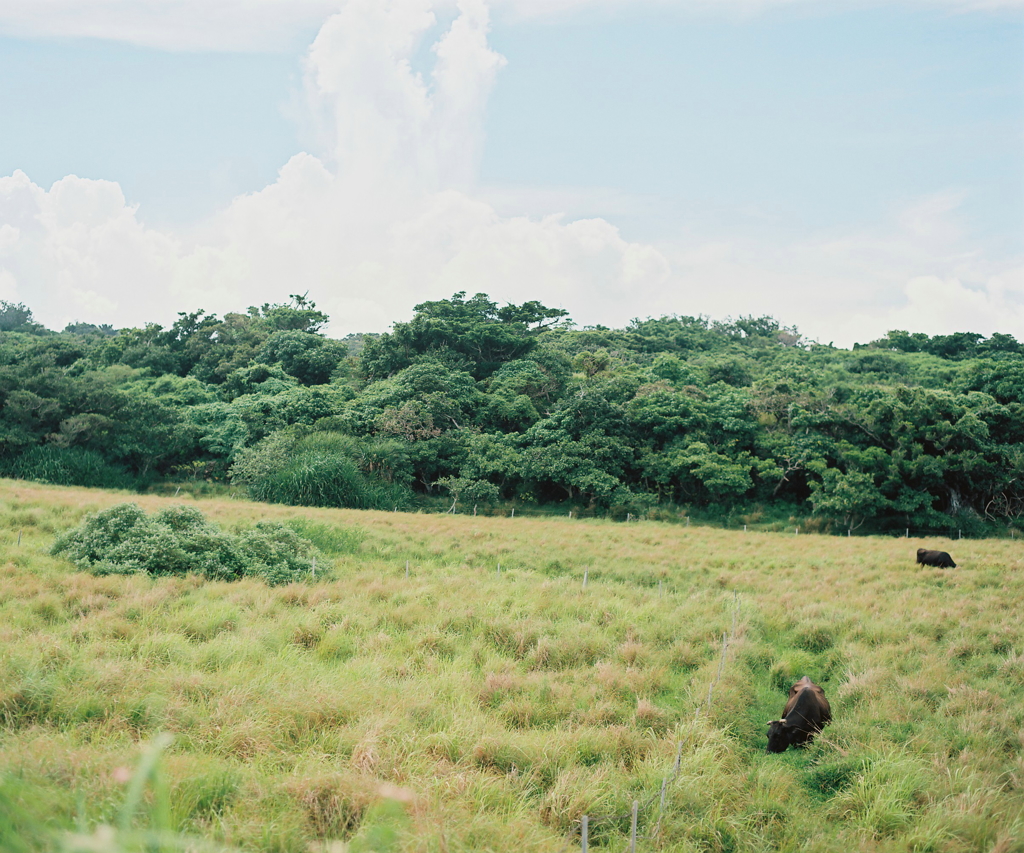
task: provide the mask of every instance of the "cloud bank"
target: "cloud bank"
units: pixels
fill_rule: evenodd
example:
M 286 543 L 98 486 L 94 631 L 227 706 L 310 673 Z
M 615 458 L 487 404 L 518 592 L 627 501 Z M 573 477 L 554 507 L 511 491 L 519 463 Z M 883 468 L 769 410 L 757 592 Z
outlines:
M 938 334 L 969 330 L 987 335 L 1003 331 L 1024 340 L 1024 265 L 1020 259 L 991 261 L 1002 253 L 974 243 L 963 228 L 961 206 L 967 198 L 963 192 L 942 192 L 915 200 L 872 226 L 845 233 L 819 235 L 798 240 L 772 240 L 766 237 L 713 239 L 691 236 L 664 250 L 672 266 L 672 280 L 682 292 L 696 295 L 703 312 L 716 317 L 740 314 L 769 314 L 788 324 L 795 324 L 812 339 L 844 346 L 876 339 L 894 328 Z
M 324 22 L 306 55 L 306 103 L 320 140 L 313 153 L 298 153 L 283 165 L 273 184 L 240 198 L 187 233 L 150 229 L 116 183 L 68 176 L 45 190 L 20 171 L 0 179 L 0 299 L 27 302 L 39 320 L 56 329 L 73 320 L 135 326 L 153 320 L 167 325 L 179 310 L 231 311 L 305 292 L 332 316 L 331 334 L 384 330 L 422 300 L 483 291 L 498 301 L 536 300 L 567 309 L 579 323 L 621 326 L 631 318 L 673 313 L 725 316 L 768 313 L 816 338 L 844 345 L 877 337 L 894 327 L 938 333 L 962 330 L 1024 334 L 1024 271 L 1018 263 L 994 269 L 958 229 L 958 193 L 922 198 L 871 230 L 792 241 L 688 233 L 658 246 L 627 240 L 611 222 L 596 218 L 572 220 L 562 214 L 500 215 L 476 182 L 483 143 L 483 110 L 505 60 L 488 46 L 489 10 L 483 0 L 458 0 L 451 23 L 433 45 L 433 65 L 427 76 L 414 70 L 414 59 L 426 33 L 436 31 L 438 5 L 430 0 L 349 0 Z M 272 22 L 283 6 L 266 0 L 259 7 Z M 140 4 L 158 12 L 188 1 Z M 312 15 L 322 4 L 303 0 L 297 5 Z M 504 0 L 529 14 L 529 0 Z M 123 7 L 113 0 L 97 4 L 110 11 Z
M 29 302 L 39 319 L 56 328 L 75 320 L 129 324 L 173 319 L 173 312 L 200 306 L 219 313 L 305 291 L 332 315 L 334 332 L 384 328 L 421 299 L 445 297 L 458 290 L 485 291 L 503 302 L 540 296 L 551 305 L 590 305 L 595 315 L 612 318 L 625 298 L 664 287 L 669 265 L 656 249 L 624 241 L 615 227 L 603 220 L 565 222 L 560 218 L 501 217 L 471 193 L 483 142 L 482 113 L 503 58 L 488 47 L 489 12 L 481 0 L 460 0 L 454 21 L 433 47 L 435 59 L 429 80 L 412 70 L 412 58 L 422 35 L 436 23 L 430 0 L 352 0 L 323 24 L 307 55 L 307 95 L 324 137 L 320 156 L 298 153 L 283 166 L 275 182 L 260 192 L 242 196 L 191 235 L 148 229 L 115 183 L 66 176 L 46 191 L 20 172 L 0 180 L 0 298 Z

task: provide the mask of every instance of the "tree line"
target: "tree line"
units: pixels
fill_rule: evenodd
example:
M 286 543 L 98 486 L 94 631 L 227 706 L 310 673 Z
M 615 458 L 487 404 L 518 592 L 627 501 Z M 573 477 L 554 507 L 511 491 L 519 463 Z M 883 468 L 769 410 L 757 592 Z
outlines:
M 487 506 L 510 501 L 575 507 L 616 516 L 665 513 L 678 506 L 717 515 L 740 510 L 817 516 L 837 530 L 980 531 L 1020 527 L 1024 511 L 1024 346 L 1008 334 L 934 336 L 898 330 L 850 350 L 812 342 L 769 316 L 714 321 L 707 317 L 677 316 L 633 320 L 625 328 L 575 327 L 566 311 L 532 301 L 501 306 L 482 293 L 417 304 L 413 318 L 380 335 L 324 336 L 328 317 L 303 296 L 218 317 L 203 311 L 181 313 L 169 329 L 156 324 L 126 330 L 77 322 L 58 332 L 43 328 L 24 304 L 0 303 L 0 474 L 61 484 L 143 489 L 162 482 L 190 479 L 236 483 L 256 499 L 315 506 L 412 508 L 432 502 Z

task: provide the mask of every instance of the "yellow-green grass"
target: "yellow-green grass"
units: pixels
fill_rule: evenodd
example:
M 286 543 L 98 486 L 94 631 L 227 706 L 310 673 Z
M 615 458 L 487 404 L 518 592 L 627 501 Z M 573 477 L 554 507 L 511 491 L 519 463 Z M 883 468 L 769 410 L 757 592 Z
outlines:
M 54 535 L 96 510 L 131 498 L 149 511 L 191 500 L 0 482 L 0 842 L 4 810 L 30 849 L 48 849 L 69 830 L 116 824 L 138 756 L 160 732 L 174 736 L 160 766 L 172 830 L 244 850 L 556 851 L 578 847 L 579 818 L 613 816 L 590 826 L 592 846 L 625 850 L 631 801 L 640 800 L 640 851 L 1016 851 L 1024 848 L 1024 551 L 1011 540 L 955 541 L 749 533 L 648 523 L 490 518 L 292 508 L 221 499 L 196 502 L 208 518 L 230 529 L 267 519 L 294 523 L 334 560 L 328 576 L 284 587 L 138 576 L 91 576 L 48 554 Z M 808 749 L 767 756 L 765 722 L 780 715 L 790 683 L 806 674 L 825 687 L 836 722 Z M 949 549 L 960 567 L 946 571 L 914 565 L 920 546 Z M 136 825 L 153 820 L 161 799 L 150 790 Z

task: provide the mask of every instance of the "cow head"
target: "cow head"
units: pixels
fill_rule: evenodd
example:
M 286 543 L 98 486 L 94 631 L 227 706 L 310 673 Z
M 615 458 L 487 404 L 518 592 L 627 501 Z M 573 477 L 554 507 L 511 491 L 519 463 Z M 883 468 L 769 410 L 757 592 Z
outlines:
M 787 721 L 784 717 L 783 719 L 770 721 L 767 723 L 768 729 L 768 738 L 767 753 L 780 753 L 785 751 L 793 742 L 793 737 L 795 730 Z

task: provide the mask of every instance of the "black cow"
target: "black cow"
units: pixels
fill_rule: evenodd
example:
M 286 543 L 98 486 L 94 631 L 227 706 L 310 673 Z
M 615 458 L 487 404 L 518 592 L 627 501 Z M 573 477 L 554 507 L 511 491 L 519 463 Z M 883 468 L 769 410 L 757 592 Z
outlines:
M 790 746 L 804 746 L 832 720 L 830 706 L 821 687 L 813 683 L 809 677 L 805 676 L 792 686 L 781 719 L 768 722 L 768 740 L 767 753 L 783 753 Z
M 948 553 L 944 551 L 923 549 L 917 549 L 916 563 L 941 568 L 956 568 L 956 564 Z

